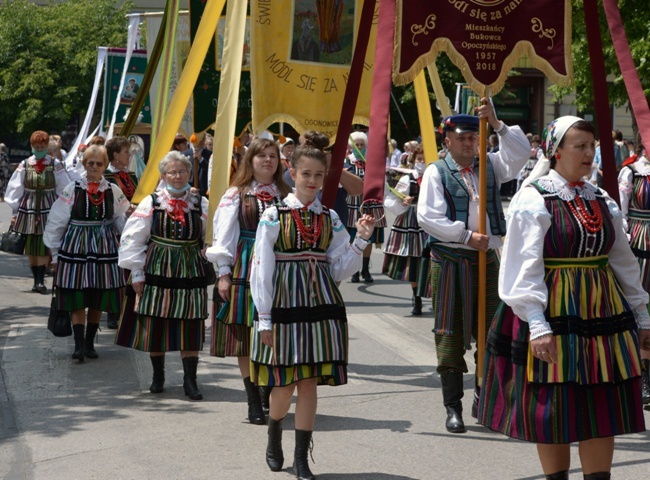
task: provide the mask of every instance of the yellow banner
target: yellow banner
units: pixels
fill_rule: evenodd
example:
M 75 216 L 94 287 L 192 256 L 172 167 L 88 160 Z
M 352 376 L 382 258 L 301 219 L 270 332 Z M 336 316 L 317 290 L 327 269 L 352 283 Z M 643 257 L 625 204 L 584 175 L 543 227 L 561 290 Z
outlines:
M 414 87 L 422 140 L 425 160 L 427 164 L 434 162 L 438 160 L 438 151 L 436 143 L 434 124 L 429 96 L 428 88 L 426 82 L 424 71 L 421 71 L 414 80 Z
M 363 1 L 345 2 L 338 0 L 251 0 L 251 63 L 256 66 L 251 73 L 254 130 L 260 131 L 277 122 L 288 122 L 300 133 L 310 129 L 324 132 L 334 142 L 351 63 L 355 38 Z M 353 123 L 369 125 L 370 103 L 376 32 L 376 19 L 371 32 L 360 91 Z

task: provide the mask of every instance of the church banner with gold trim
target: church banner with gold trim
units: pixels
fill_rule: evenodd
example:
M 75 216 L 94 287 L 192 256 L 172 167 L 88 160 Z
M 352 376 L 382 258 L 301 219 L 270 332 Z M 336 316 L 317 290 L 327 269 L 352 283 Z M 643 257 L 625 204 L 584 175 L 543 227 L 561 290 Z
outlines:
M 357 28 L 362 7 L 362 0 L 251 0 L 251 62 L 255 67 L 251 72 L 254 128 L 259 131 L 276 122 L 290 123 L 297 131 L 315 130 L 323 132 L 333 140 L 336 135 L 344 94 L 351 64 Z M 376 32 L 376 19 L 371 32 L 369 47 L 366 54 L 363 78 L 353 123 L 368 125 L 370 113 L 370 101 Z
M 439 52 L 446 52 L 454 64 L 460 68 L 465 79 L 473 90 L 480 91 L 486 86 L 491 95 L 502 89 L 508 73 L 522 54 L 526 54 L 531 60 L 535 68 L 540 69 L 553 83 L 566 84 L 572 82 L 571 41 L 571 0 L 398 0 L 396 43 L 393 76 L 395 84 L 409 84 L 421 69 L 432 63 Z

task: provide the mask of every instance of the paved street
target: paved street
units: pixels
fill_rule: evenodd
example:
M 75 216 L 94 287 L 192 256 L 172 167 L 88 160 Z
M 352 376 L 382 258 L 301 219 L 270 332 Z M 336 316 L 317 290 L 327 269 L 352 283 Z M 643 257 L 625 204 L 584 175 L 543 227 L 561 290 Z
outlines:
M 293 479 L 293 413 L 286 418 L 284 435 L 285 467 L 281 473 L 270 473 L 265 463 L 266 428 L 249 424 L 246 419 L 246 397 L 235 359 L 210 358 L 205 347 L 199 366 L 199 384 L 205 399 L 199 402 L 188 402 L 182 391 L 182 367 L 178 353 L 167 355 L 166 388 L 162 395 L 150 395 L 151 367 L 147 354 L 113 345 L 114 331 L 103 328 L 99 335 L 98 360 L 71 361 L 72 338 L 55 338 L 45 329 L 51 296 L 30 293 L 32 282 L 26 258 L 0 253 L 0 478 L 11 480 L 167 479 L 272 480 Z M 409 284 L 394 282 L 380 275 L 382 256 L 378 250 L 373 253 L 374 285 L 342 283 L 350 321 L 350 384 L 338 388 L 320 387 L 312 470 L 319 480 L 542 479 L 534 446 L 491 433 L 469 418 L 473 376 L 466 375 L 465 417 L 469 432 L 461 436 L 446 433 L 439 379 L 435 372 L 435 357 L 430 304 L 424 317 L 410 317 L 411 295 Z M 613 473 L 615 479 L 646 479 L 650 468 L 650 432 L 618 438 Z M 6 204 L 0 202 L 0 232 L 8 229 L 9 211 Z M 571 478 L 580 479 L 578 448 L 574 446 Z M 650 411 L 646 410 L 646 421 L 650 426 Z

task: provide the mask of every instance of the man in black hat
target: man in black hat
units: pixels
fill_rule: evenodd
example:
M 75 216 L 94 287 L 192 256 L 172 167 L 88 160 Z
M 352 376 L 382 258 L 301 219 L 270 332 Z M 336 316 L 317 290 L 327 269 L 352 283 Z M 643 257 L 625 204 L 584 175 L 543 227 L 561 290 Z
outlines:
M 462 434 L 466 431 L 462 417 L 463 376 L 468 370 L 464 357 L 465 351 L 471 349 L 471 337 L 478 337 L 478 324 L 476 320 L 478 268 L 478 251 L 487 251 L 486 333 L 499 302 L 498 291 L 498 260 L 494 249 L 502 247 L 501 237 L 505 234 L 505 219 L 499 193 L 500 184 L 516 177 L 528 158 L 530 147 L 527 138 L 519 127 L 509 127 L 497 119 L 491 103 L 485 99 L 477 109 L 478 117 L 463 114 L 446 117 L 439 130 L 446 135 L 445 144 L 448 150 L 447 156 L 429 166 L 423 176 L 417 210 L 419 225 L 428 233 L 431 252 L 431 282 L 435 325 L 434 329 L 438 364 L 437 371 L 441 377 L 443 400 L 447 413 L 446 427 L 449 432 Z M 500 150 L 487 155 L 487 235 L 478 234 L 478 177 L 479 117 L 484 117 L 499 136 Z M 475 389 L 475 404 L 478 397 Z

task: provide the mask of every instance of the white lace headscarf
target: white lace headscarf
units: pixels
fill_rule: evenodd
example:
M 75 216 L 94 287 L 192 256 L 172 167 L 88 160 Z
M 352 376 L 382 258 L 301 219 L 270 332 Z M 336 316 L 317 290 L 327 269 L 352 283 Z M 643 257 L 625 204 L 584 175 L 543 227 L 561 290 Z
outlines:
M 550 159 L 554 156 L 558 147 L 567 131 L 576 123 L 584 119 L 575 116 L 567 115 L 558 118 L 552 121 L 544 130 L 542 136 L 542 148 L 545 156 L 538 161 L 535 167 L 522 184 L 522 188 L 541 177 L 546 175 L 550 170 L 551 163 Z

